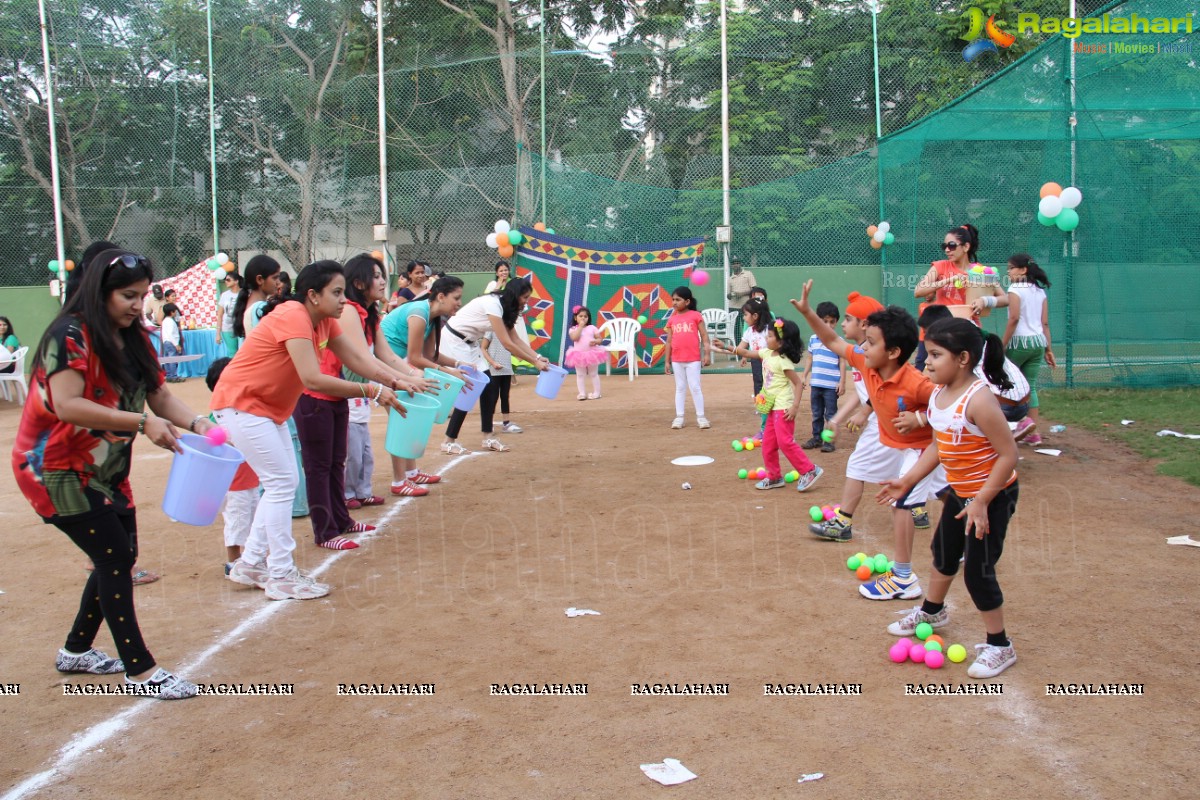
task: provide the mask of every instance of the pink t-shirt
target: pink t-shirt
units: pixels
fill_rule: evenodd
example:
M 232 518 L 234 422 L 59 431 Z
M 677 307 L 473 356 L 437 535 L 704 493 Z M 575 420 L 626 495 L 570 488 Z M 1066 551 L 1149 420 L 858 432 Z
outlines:
M 699 311 L 690 310 L 685 312 L 672 315 L 667 323 L 671 333 L 671 351 L 670 358 L 671 362 L 694 362 L 701 361 L 700 344 L 700 330 L 704 325 L 703 317 Z

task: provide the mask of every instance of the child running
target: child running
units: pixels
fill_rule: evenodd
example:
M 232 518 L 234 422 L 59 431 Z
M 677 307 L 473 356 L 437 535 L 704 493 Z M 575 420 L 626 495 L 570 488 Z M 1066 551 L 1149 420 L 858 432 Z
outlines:
M 894 306 L 872 313 L 867 319 L 865 342 L 862 352 L 843 341 L 814 311 L 807 301 L 813 284 L 810 279 L 804 285 L 801 299 L 792 302 L 824 344 L 863 374 L 871 404 L 877 414 L 882 443 L 904 452 L 903 472 L 912 466 L 932 441 L 931 431 L 916 424 L 914 415 L 902 416 L 904 412 L 923 411 L 934 388 L 930 381 L 907 362 L 917 345 L 917 325 L 908 312 Z M 913 507 L 924 504 L 926 497 L 944 487 L 944 476 L 934 470 L 913 487 L 911 492 L 895 504 L 893 515 L 895 554 L 893 569 L 859 586 L 861 595 L 873 600 L 912 599 L 920 596 L 922 592 L 917 576 L 912 572 L 911 557 L 914 534 Z
M 667 321 L 667 334 L 665 359 L 665 373 L 675 375 L 675 417 L 670 428 L 681 430 L 684 426 L 684 413 L 686 393 L 690 391 L 697 418 L 697 426 L 701 429 L 708 429 L 712 426 L 705 416 L 703 395 L 700 384 L 701 368 L 711 363 L 709 339 L 703 317 L 697 309 L 697 303 L 690 289 L 682 285 L 672 292 L 673 314 Z
M 966 319 L 951 319 L 935 323 L 926 333 L 927 372 L 937 385 L 929 401 L 927 419 L 917 411 L 918 424 L 934 430 L 934 442 L 902 477 L 886 482 L 878 497 L 881 502 L 900 502 L 940 464 L 944 467 L 951 489 L 946 495 L 941 518 L 932 541 L 933 565 L 936 571 L 924 602 L 887 628 L 892 635 L 911 635 L 919 623 L 926 622 L 936 629 L 947 624 L 949 617 L 944 601 L 963 558 L 966 587 L 985 624 L 986 642 L 976 646 L 979 652 L 967 675 L 979 679 L 994 678 L 1016 662 L 1015 650 L 1005 631 L 1002 594 L 995 569 L 1002 554 L 1006 532 L 1018 501 L 1017 449 L 999 405 L 987 388 L 988 382 L 1007 389 L 1007 380 L 1002 371 L 989 371 L 986 382 L 973 373 L 982 356 L 985 341 L 978 328 Z
M 608 357 L 608 352 L 603 346 L 589 309 L 583 306 L 575 306 L 573 319 L 575 324 L 568 331 L 573 344 L 567 351 L 564 358 L 564 365 L 575 368 L 579 401 L 601 399 L 599 367 Z M 593 392 L 587 394 L 586 387 L 589 376 L 593 386 Z
M 823 469 L 813 465 L 795 441 L 795 418 L 799 408 L 801 396 L 801 384 L 795 368 L 803 356 L 803 347 L 798 326 L 790 321 L 777 318 L 767 331 L 767 347 L 753 353 L 742 347 L 731 349 L 722 342 L 714 341 L 713 348 L 725 352 L 730 352 L 741 357 L 759 359 L 763 362 L 764 387 L 756 397 L 756 406 L 760 412 L 766 414 L 766 426 L 764 430 L 762 452 L 767 477 L 756 484 L 756 489 L 765 490 L 784 487 L 786 483 L 780 467 L 779 455 L 780 449 L 800 474 L 797 484 L 798 492 L 806 491 L 822 476 Z

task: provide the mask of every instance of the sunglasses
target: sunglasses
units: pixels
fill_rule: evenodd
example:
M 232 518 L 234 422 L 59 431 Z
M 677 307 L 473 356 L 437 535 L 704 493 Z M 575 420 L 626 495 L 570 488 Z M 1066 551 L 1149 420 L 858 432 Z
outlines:
M 943 250 L 952 250 L 957 249 L 961 244 L 957 242 L 944 242 L 942 246 Z
M 126 253 L 113 259 L 106 267 L 106 271 L 119 264 L 127 269 L 134 269 L 148 266 L 148 260 L 139 255 Z

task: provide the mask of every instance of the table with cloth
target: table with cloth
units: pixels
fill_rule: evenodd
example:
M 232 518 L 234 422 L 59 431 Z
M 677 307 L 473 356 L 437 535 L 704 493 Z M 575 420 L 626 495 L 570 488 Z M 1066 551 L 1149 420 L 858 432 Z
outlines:
M 211 327 L 191 330 L 183 330 L 183 356 L 200 355 L 199 359 L 181 361 L 177 364 L 179 377 L 189 378 L 206 376 L 209 367 L 216 358 L 227 356 L 224 344 L 216 341 L 216 331 Z M 161 343 L 160 334 L 156 331 L 151 333 L 151 339 L 156 350 L 161 356 Z

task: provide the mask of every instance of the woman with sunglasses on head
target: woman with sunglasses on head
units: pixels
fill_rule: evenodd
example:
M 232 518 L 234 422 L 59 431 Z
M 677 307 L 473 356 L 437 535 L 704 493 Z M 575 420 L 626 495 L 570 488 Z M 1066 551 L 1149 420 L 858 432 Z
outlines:
M 177 699 L 197 695 L 197 687 L 159 667 L 144 644 L 134 611 L 132 569 L 138 555 L 136 511 L 128 479 L 134 438 L 140 432 L 164 450 L 178 451 L 179 428 L 203 435 L 212 424 L 170 393 L 147 332 L 142 327 L 143 300 L 153 277 L 151 262 L 138 255 L 115 248 L 96 255 L 76 292 L 44 333 L 33 358 L 31 383 L 13 449 L 13 467 L 19 489 L 41 517 L 67 534 L 95 565 L 84 587 L 78 615 L 56 660 L 56 668 L 63 673 L 115 674 L 124 671 L 126 683 L 143 685 L 147 694 L 163 699 Z M 115 659 L 92 647 L 102 621 L 107 623 L 120 657 Z

